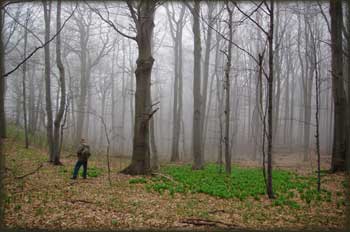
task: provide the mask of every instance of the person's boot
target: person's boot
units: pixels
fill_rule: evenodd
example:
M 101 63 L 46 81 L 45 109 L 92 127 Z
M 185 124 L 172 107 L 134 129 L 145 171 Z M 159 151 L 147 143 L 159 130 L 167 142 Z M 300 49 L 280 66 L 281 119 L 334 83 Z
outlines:
M 69 179 L 75 180 L 76 178 L 77 177 L 72 177 Z

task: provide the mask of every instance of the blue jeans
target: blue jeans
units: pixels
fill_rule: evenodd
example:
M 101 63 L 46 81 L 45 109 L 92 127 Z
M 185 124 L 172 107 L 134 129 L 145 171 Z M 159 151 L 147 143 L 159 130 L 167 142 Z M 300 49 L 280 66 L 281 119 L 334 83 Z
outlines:
M 74 170 L 73 177 L 73 178 L 77 178 L 78 173 L 81 166 L 83 165 L 83 178 L 86 178 L 87 174 L 87 161 L 79 161 L 79 159 L 76 163 Z

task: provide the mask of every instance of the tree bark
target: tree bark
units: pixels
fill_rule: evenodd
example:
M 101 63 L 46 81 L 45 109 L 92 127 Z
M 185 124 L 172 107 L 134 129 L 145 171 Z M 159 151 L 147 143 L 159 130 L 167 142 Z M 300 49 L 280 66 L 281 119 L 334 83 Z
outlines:
M 154 59 L 152 56 L 152 38 L 154 26 L 154 17 L 156 6 L 156 1 L 146 1 L 144 2 L 140 2 L 139 13 L 136 24 L 137 32 L 136 40 L 138 45 L 139 55 L 137 61 L 137 67 L 135 72 L 136 78 L 135 105 L 135 119 L 133 143 L 132 163 L 122 171 L 122 173 L 134 175 L 146 174 L 150 172 L 149 132 L 149 120 L 153 117 L 151 106 L 149 105 L 150 101 L 151 75 Z
M 79 54 L 80 62 L 80 82 L 79 95 L 77 105 L 77 123 L 75 143 L 77 145 L 83 136 L 83 128 L 85 120 L 86 108 L 86 100 L 88 89 L 87 91 L 88 85 L 87 68 L 87 50 L 88 52 L 87 46 L 89 39 L 89 35 L 86 30 L 89 30 L 89 23 L 86 29 L 82 22 L 85 21 L 81 15 L 80 17 L 76 19 L 77 25 L 79 30 L 79 34 L 80 56 Z
M 3 11 L 2 9 L 3 2 L 1 2 L 0 15 L 0 65 L 0 92 L 0 137 L 5 138 L 6 138 L 6 125 L 5 104 L 5 77 L 3 76 L 5 72 L 4 55 L 5 57 L 4 50 L 4 44 L 3 37 L 4 31 L 3 27 L 4 23 Z
M 59 108 L 56 114 L 56 116 L 54 122 L 54 128 L 53 147 L 54 165 L 61 165 L 60 158 L 60 133 L 61 123 L 65 109 L 66 101 L 66 95 L 65 76 L 65 72 L 63 64 L 61 58 L 61 37 L 59 32 L 56 38 L 56 60 L 59 73 L 60 91 L 61 89 L 60 97 L 60 101 Z M 62 27 L 61 26 L 61 0 L 58 0 L 57 5 L 57 14 L 56 21 L 57 19 L 56 26 L 57 30 Z
M 193 119 L 192 142 L 193 156 L 194 160 L 192 168 L 195 170 L 202 169 L 204 160 L 203 161 L 202 145 L 202 141 L 201 120 L 202 116 L 201 107 L 202 102 L 201 91 L 201 46 L 200 23 L 200 2 L 195 0 L 194 4 L 194 8 L 190 7 L 191 12 L 193 17 L 194 51 L 193 88 Z
M 201 147 L 202 145 L 201 151 L 202 149 L 203 156 L 205 156 L 205 146 L 206 136 L 205 123 L 206 119 L 208 116 L 206 113 L 208 94 L 209 69 L 210 56 L 212 35 L 212 27 L 214 23 L 213 15 L 214 9 L 214 3 L 212 2 L 207 2 L 208 7 L 208 11 L 207 15 L 208 19 L 207 34 L 205 44 L 204 64 L 203 65 L 203 81 L 202 90 L 201 115 L 202 113 L 201 120 L 201 125 L 202 137 L 201 141 L 202 143 Z
M 268 38 L 269 54 L 269 67 L 268 90 L 268 134 L 267 161 L 267 192 L 268 196 L 270 199 L 274 198 L 272 178 L 272 148 L 273 140 L 272 142 L 273 136 L 273 124 L 272 126 L 273 120 L 273 103 L 272 99 L 273 95 L 273 38 L 274 16 L 274 1 L 272 0 L 270 2 L 270 8 L 269 12 L 270 16 L 270 21 Z
M 6 129 L 4 105 L 4 79 L 3 74 L 5 73 L 4 58 L 5 54 L 4 54 L 3 31 L 3 19 L 4 21 L 3 14 L 3 6 L 4 2 L 2 0 L 0 3 L 0 228 L 4 228 L 4 218 L 5 206 L 4 208 L 5 200 L 5 193 L 4 191 L 5 187 L 4 183 L 5 163 L 5 155 L 3 154 L 2 145 L 2 138 L 6 137 Z
M 25 140 L 25 148 L 28 149 L 29 145 L 28 132 L 27 113 L 27 107 L 26 88 L 26 82 L 27 66 L 27 62 L 24 62 L 22 68 L 22 75 L 23 73 L 22 80 L 22 97 L 23 103 L 22 101 L 23 111 L 24 126 Z M 24 59 L 27 55 L 27 48 L 28 38 L 28 34 L 27 30 L 24 30 L 24 52 L 23 57 Z M 29 8 L 27 8 L 27 13 L 26 17 L 25 26 L 28 27 L 28 24 L 30 15 Z
M 346 162 L 347 172 L 350 179 L 350 4 L 348 1 L 347 8 L 347 31 L 348 35 L 347 42 L 347 54 L 348 52 L 347 61 L 347 87 L 348 97 L 347 102 L 348 100 L 347 112 L 348 126 L 347 133 L 347 145 Z M 350 200 L 349 201 L 348 204 L 348 218 L 350 218 Z M 350 187 L 348 189 L 348 200 L 349 198 L 350 199 Z M 348 228 L 350 228 L 350 219 L 349 221 Z
M 170 27 L 171 31 L 171 35 L 174 43 L 174 85 L 173 89 L 174 93 L 173 110 L 173 125 L 172 136 L 171 153 L 171 157 L 170 162 L 176 162 L 180 160 L 179 152 L 180 130 L 181 126 L 182 104 L 182 91 L 183 86 L 182 73 L 182 36 L 183 26 L 184 26 L 183 22 L 185 11 L 185 7 L 183 4 L 182 6 L 179 17 L 176 21 L 175 15 L 175 11 L 170 12 L 170 10 L 166 7 Z
M 51 73 L 50 60 L 50 44 L 48 44 L 44 47 L 45 57 L 45 81 L 46 105 L 47 123 L 46 128 L 47 126 L 47 137 L 49 149 L 49 161 L 52 162 L 54 161 L 54 157 L 53 136 L 53 118 L 52 113 L 51 90 L 51 76 L 50 71 Z M 49 1 L 49 3 L 45 0 L 43 2 L 44 11 L 45 27 L 45 43 L 49 42 L 50 36 L 50 28 L 51 6 L 51 1 Z
M 332 86 L 334 106 L 334 125 L 333 146 L 331 168 L 331 172 L 344 171 L 345 169 L 346 138 L 345 134 L 346 122 L 346 100 L 344 88 L 343 71 L 342 32 L 342 23 L 343 19 L 342 12 L 342 0 L 331 0 L 330 3 L 331 27 L 331 40 L 332 62 Z
M 226 8 L 228 15 L 229 18 L 228 25 L 229 30 L 228 31 L 229 34 L 228 49 L 226 56 L 227 56 L 227 61 L 225 69 L 225 91 L 226 93 L 225 98 L 226 96 L 225 103 L 225 139 L 224 137 L 225 145 L 225 169 L 227 174 L 231 174 L 231 164 L 230 141 L 230 71 L 231 67 L 232 51 L 233 32 L 232 23 L 233 18 L 232 14 L 232 10 L 230 7 L 228 2 L 226 2 Z

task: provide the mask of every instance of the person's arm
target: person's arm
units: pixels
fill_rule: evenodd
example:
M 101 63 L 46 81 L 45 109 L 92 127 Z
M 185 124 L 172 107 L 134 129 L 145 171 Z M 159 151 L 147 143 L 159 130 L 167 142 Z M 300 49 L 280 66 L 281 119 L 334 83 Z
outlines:
M 84 147 L 81 145 L 79 145 L 77 152 L 78 157 L 81 153 Z

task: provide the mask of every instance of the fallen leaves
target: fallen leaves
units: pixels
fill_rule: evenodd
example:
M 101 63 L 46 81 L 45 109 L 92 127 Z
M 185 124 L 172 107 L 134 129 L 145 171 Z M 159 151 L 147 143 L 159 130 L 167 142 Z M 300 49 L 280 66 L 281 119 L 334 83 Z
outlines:
M 8 171 L 5 181 L 7 194 L 5 218 L 6 227 L 40 228 L 45 229 L 68 229 L 157 228 L 231 227 L 271 229 L 272 228 L 306 228 L 321 227 L 339 229 L 343 226 L 344 216 L 344 206 L 337 207 L 338 196 L 334 193 L 341 190 L 342 175 L 328 175 L 323 178 L 325 188 L 333 193 L 334 201 L 317 204 L 312 204 L 299 210 L 283 207 L 277 207 L 266 197 L 256 200 L 248 198 L 242 202 L 236 199 L 223 199 L 200 193 L 176 193 L 172 195 L 165 191 L 162 195 L 155 192 L 147 190 L 144 184 L 130 184 L 129 181 L 135 177 L 116 173 L 126 166 L 127 162 L 112 158 L 111 166 L 112 170 L 112 186 L 108 182 L 104 157 L 97 157 L 89 162 L 89 167 L 102 168 L 102 174 L 94 178 L 80 179 L 73 181 L 69 179 L 75 163 L 74 157 L 63 158 L 62 161 L 65 165 L 66 172 L 62 172 L 62 168 L 45 163 L 40 171 L 21 179 L 13 178 L 34 171 L 47 157 L 46 151 L 33 148 L 27 150 L 19 149 L 13 141 L 7 141 L 5 149 Z M 150 177 L 144 177 L 148 182 Z

